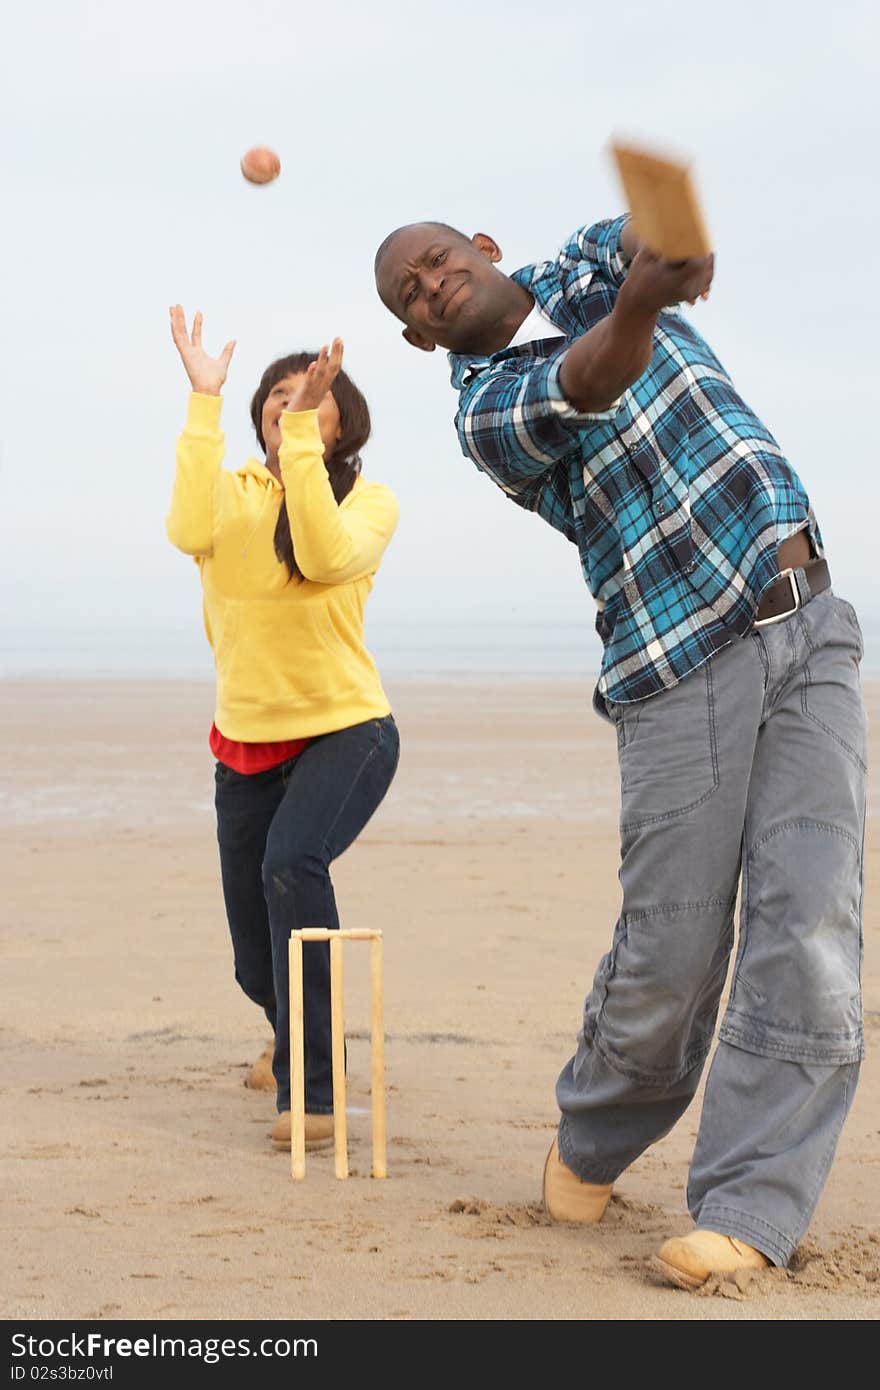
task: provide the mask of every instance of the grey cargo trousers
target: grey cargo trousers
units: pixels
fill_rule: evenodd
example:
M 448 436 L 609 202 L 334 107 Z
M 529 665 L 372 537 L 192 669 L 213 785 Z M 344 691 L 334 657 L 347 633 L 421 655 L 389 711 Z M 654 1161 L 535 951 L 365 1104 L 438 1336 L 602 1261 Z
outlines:
M 858 674 L 863 642 L 851 605 L 826 590 L 782 623 L 753 630 L 677 685 L 647 701 L 607 706 L 617 728 L 621 783 L 622 912 L 587 999 L 578 1049 L 558 1078 L 559 1146 L 563 1162 L 585 1181 L 609 1183 L 675 1124 L 695 1094 L 711 1043 L 734 938 L 734 904 L 742 872 L 739 947 L 717 1049 L 710 1070 L 689 1180 L 688 1205 L 697 1227 L 737 1236 L 784 1266 L 806 1229 L 830 1169 L 863 1056 L 861 1005 L 861 891 L 865 812 L 866 722 Z

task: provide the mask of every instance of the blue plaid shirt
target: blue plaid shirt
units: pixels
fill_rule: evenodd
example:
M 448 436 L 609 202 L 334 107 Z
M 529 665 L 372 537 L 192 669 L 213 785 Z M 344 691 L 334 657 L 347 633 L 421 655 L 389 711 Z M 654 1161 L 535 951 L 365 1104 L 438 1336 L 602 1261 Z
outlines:
M 511 278 L 528 290 L 563 336 L 505 349 L 489 357 L 450 353 L 452 381 L 460 393 L 456 424 L 462 451 L 518 505 L 536 512 L 577 545 L 585 581 L 599 604 L 597 627 L 605 646 L 598 690 L 611 701 L 630 703 L 670 688 L 751 627 L 761 591 L 778 575 L 777 548 L 784 538 L 807 525 L 817 554 L 822 543 L 806 493 L 773 437 L 736 392 L 731 380 L 706 343 L 676 309 L 659 314 L 651 365 L 610 411 L 581 413 L 568 404 L 558 378 L 566 346 L 609 314 L 628 270 L 620 248 L 624 217 L 577 231 L 555 260 L 515 271 Z

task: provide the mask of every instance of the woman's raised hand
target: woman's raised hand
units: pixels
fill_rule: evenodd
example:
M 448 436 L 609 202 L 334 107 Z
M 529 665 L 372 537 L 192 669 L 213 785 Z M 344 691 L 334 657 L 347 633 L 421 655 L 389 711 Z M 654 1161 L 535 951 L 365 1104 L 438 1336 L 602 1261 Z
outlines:
M 321 348 L 316 361 L 310 364 L 303 376 L 301 384 L 289 401 L 286 408 L 289 413 L 317 409 L 323 399 L 329 390 L 341 367 L 343 355 L 343 344 L 341 339 L 335 337 L 330 348 L 325 345 Z
M 192 335 L 188 333 L 184 312 L 180 304 L 170 307 L 171 330 L 173 338 L 194 391 L 205 395 L 219 395 L 226 378 L 229 365 L 235 346 L 235 340 L 228 342 L 218 358 L 211 358 L 202 347 L 202 313 L 197 311 L 193 322 Z

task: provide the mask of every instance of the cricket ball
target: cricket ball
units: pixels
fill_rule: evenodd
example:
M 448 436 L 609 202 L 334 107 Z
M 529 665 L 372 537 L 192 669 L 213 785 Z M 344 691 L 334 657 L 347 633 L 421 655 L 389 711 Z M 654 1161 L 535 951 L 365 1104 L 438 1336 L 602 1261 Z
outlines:
M 254 147 L 246 152 L 241 161 L 241 170 L 245 179 L 254 184 L 266 184 L 271 182 L 279 176 L 281 167 L 279 156 L 272 149 L 265 147 Z

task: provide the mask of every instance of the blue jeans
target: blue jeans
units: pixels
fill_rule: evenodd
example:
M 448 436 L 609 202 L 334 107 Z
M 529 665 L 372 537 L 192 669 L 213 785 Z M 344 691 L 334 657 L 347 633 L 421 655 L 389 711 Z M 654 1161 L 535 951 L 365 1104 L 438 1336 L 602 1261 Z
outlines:
M 263 1008 L 275 1032 L 274 1071 L 279 1112 L 290 1109 L 288 945 L 291 930 L 307 927 L 340 927 L 328 866 L 351 845 L 380 804 L 395 774 L 399 755 L 399 735 L 392 715 L 315 738 L 299 756 L 262 773 L 242 775 L 218 762 L 215 773 L 215 800 L 223 889 L 233 947 L 236 980 L 248 997 Z M 333 1113 L 328 944 L 308 942 L 303 949 L 305 1072 L 306 1110 L 314 1114 Z
M 560 1155 L 584 1181 L 609 1183 L 674 1125 L 693 1099 L 708 1055 L 734 937 L 734 904 L 742 874 L 739 946 L 730 995 L 707 1085 L 687 1194 L 696 1226 L 734 1235 L 785 1266 L 806 1228 L 827 1177 L 856 1084 L 863 1050 L 860 984 L 863 839 L 865 818 L 866 722 L 857 672 L 863 644 L 850 604 L 826 590 L 784 621 L 737 640 L 678 685 L 649 700 L 609 708 L 617 730 L 622 786 L 622 909 L 609 952 L 601 962 L 586 1004 L 578 1050 L 558 1079 Z

